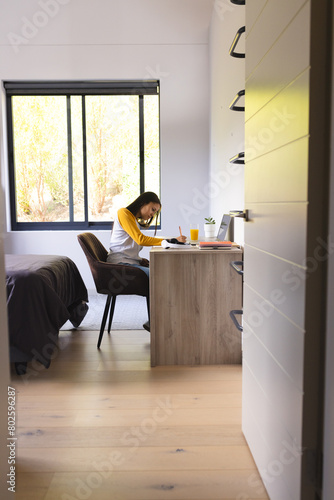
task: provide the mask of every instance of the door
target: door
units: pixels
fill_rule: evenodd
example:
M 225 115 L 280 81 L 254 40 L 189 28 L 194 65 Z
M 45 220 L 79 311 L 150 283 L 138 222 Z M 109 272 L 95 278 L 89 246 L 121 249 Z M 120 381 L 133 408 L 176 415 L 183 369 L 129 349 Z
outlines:
M 249 221 L 245 223 L 243 338 L 243 430 L 271 500 L 321 499 L 321 476 L 324 343 L 326 308 L 326 269 L 328 253 L 333 251 L 327 242 L 330 91 L 330 1 L 279 0 L 265 1 L 246 2 L 245 171 L 245 208 L 249 210 Z

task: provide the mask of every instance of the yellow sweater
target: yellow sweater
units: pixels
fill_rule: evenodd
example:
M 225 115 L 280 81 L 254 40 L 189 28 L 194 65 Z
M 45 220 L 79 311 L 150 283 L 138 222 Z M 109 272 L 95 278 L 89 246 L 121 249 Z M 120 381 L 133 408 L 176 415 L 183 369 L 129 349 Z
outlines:
M 117 263 L 121 263 L 138 264 L 140 261 L 139 252 L 142 250 L 143 246 L 159 246 L 164 239 L 146 236 L 141 232 L 140 227 L 134 215 L 124 207 L 117 212 L 117 218 L 115 219 L 111 237 L 109 249 L 108 262 Z

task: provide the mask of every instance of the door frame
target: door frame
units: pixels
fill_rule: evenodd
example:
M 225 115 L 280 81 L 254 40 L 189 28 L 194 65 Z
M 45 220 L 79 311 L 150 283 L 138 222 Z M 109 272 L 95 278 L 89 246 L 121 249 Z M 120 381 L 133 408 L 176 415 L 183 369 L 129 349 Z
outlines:
M 304 358 L 304 387 L 302 429 L 302 445 L 301 498 L 305 500 L 322 499 L 322 473 L 324 406 L 325 358 L 327 275 L 328 260 L 331 250 L 328 238 L 329 204 L 330 147 L 332 60 L 331 56 L 332 38 L 332 0 L 311 0 L 310 80 L 309 109 L 309 157 L 307 235 L 307 273 L 305 293 L 305 327 Z

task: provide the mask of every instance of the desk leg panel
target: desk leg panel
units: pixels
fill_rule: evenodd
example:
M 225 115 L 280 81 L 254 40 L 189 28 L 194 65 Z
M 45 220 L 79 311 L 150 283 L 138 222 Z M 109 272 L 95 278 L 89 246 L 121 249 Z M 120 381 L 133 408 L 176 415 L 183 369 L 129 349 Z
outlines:
M 190 291 L 197 289 L 196 262 L 194 256 L 190 256 L 186 259 L 180 259 L 178 255 L 171 254 L 167 255 L 154 255 L 154 279 L 151 278 L 151 313 L 155 317 L 154 326 L 154 340 L 155 360 L 157 365 L 194 364 L 199 364 L 200 340 L 197 334 L 200 311 L 197 297 Z
M 237 259 L 233 253 L 228 254 L 199 252 L 169 253 L 160 251 L 152 253 L 150 262 L 151 328 L 151 366 L 160 365 L 236 364 L 241 362 L 241 341 L 240 336 L 229 316 L 229 310 L 241 308 L 242 302 L 242 281 L 229 265 L 229 261 Z

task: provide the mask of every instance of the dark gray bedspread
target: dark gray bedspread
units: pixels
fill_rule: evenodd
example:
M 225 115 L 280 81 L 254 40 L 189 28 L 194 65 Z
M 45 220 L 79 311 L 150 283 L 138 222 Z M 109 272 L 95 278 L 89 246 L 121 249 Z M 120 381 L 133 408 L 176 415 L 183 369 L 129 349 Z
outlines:
M 52 354 L 52 346 L 56 341 L 61 326 L 69 319 L 76 328 L 80 324 L 88 309 L 88 297 L 87 290 L 77 267 L 73 261 L 66 256 L 44 255 L 5 255 L 7 299 L 8 323 L 11 352 L 11 361 L 26 361 L 37 359 L 48 367 Z

